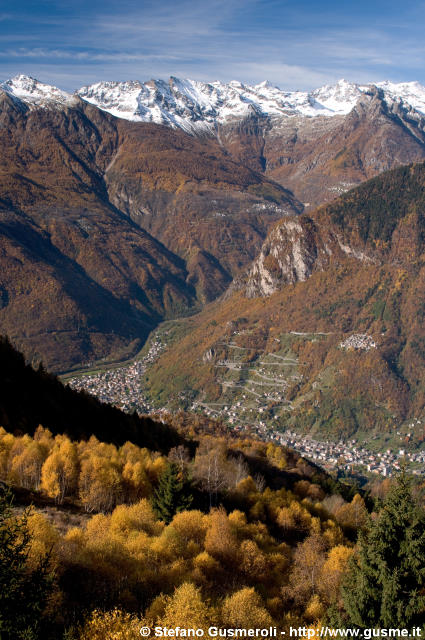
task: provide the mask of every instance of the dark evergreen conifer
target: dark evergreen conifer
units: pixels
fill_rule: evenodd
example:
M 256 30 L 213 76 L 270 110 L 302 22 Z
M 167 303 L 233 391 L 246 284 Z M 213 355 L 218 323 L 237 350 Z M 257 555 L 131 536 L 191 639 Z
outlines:
M 12 510 L 12 498 L 9 490 L 5 490 L 2 484 L 0 489 L 0 640 L 32 640 L 38 638 L 44 610 L 52 587 L 53 577 L 49 569 L 49 556 L 43 557 L 35 569 L 30 569 L 28 563 L 28 555 L 31 543 L 31 538 L 27 525 L 27 513 L 20 519 L 13 517 Z
M 413 499 L 407 474 L 404 469 L 397 479 L 384 502 L 376 520 L 372 522 L 367 533 L 360 535 L 357 553 L 353 557 L 350 570 L 342 590 L 347 624 L 366 628 L 382 627 L 387 628 L 421 626 L 425 618 L 425 515 Z
M 161 476 L 159 483 L 152 500 L 152 506 L 158 518 L 168 524 L 176 513 L 189 508 L 192 502 L 192 496 L 188 490 L 187 484 L 181 476 L 176 464 L 170 463 L 167 468 Z

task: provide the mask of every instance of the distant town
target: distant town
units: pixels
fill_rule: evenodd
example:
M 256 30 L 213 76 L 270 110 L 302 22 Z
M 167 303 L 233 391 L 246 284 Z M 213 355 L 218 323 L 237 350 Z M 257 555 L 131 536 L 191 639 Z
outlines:
M 356 439 L 345 442 L 318 441 L 307 436 L 303 436 L 287 430 L 282 434 L 277 432 L 271 433 L 271 438 L 283 445 L 294 449 L 305 458 L 313 461 L 320 466 L 329 470 L 337 468 L 350 473 L 357 468 L 362 468 L 369 472 L 379 474 L 383 476 L 389 476 L 398 471 L 403 460 L 413 464 L 412 473 L 419 475 L 425 474 L 425 452 L 408 452 L 402 448 L 396 452 L 389 449 L 383 453 L 370 451 L 356 443 Z
M 133 362 L 129 365 L 115 368 L 89 375 L 85 375 L 68 380 L 69 386 L 75 390 L 84 390 L 104 402 L 116 406 L 122 410 L 128 412 L 136 411 L 142 414 L 148 414 L 154 411 L 153 405 L 146 398 L 143 391 L 142 382 L 148 366 L 155 361 L 166 346 L 163 340 L 156 334 L 150 344 L 148 353 L 142 358 Z
M 237 434 L 248 430 L 263 440 L 270 440 L 292 449 L 327 470 L 337 470 L 347 475 L 358 472 L 378 474 L 385 477 L 390 476 L 399 470 L 403 460 L 407 461 L 412 472 L 417 475 L 425 475 L 425 451 L 407 451 L 403 446 L 396 450 L 388 449 L 384 452 L 377 452 L 369 450 L 356 439 L 351 439 L 347 442 L 320 441 L 290 430 L 275 429 L 261 417 L 265 407 L 260 407 L 256 410 L 250 408 L 249 422 L 240 412 L 245 413 L 246 408 L 242 406 L 242 401 L 214 408 L 196 400 L 190 408 L 196 412 L 200 411 L 211 417 L 219 417 L 225 420 Z M 144 356 L 128 365 L 100 371 L 96 373 L 72 378 L 68 380 L 69 386 L 76 390 L 84 390 L 104 402 L 114 405 L 127 412 L 136 411 L 141 414 L 158 414 L 169 412 L 167 407 L 158 408 L 148 399 L 143 387 L 144 378 L 149 365 L 154 363 L 167 346 L 166 335 L 158 332 L 153 336 L 147 352 Z

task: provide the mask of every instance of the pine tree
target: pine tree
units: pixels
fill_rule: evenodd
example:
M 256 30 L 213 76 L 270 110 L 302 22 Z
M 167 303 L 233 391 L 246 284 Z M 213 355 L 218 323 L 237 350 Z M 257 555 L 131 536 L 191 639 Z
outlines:
M 27 513 L 20 519 L 13 517 L 12 510 L 12 500 L 10 491 L 0 486 L 0 640 L 14 640 L 19 639 L 32 640 L 38 637 L 42 616 L 52 587 L 53 577 L 48 566 L 49 560 L 48 556 L 44 557 L 35 569 L 28 566 L 28 555 L 31 543 L 31 538 L 27 525 Z
M 348 575 L 342 590 L 344 605 L 347 616 L 347 624 L 356 625 L 360 627 L 409 627 L 422 624 L 425 616 L 425 598 L 424 594 L 425 582 L 425 515 L 413 499 L 407 474 L 403 469 L 389 493 L 377 518 L 369 527 L 368 532 L 360 534 L 357 553 L 353 557 Z
M 168 524 L 172 519 L 175 514 L 189 508 L 192 502 L 192 496 L 188 490 L 187 484 L 181 476 L 176 464 L 170 463 L 159 479 L 159 483 L 152 500 L 152 507 L 158 518 Z

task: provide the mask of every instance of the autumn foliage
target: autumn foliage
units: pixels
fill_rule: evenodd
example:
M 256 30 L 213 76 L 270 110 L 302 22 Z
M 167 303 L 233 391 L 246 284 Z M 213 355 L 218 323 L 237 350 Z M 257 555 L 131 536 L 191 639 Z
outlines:
M 127 443 L 120 447 L 100 442 L 93 436 L 87 441 L 74 442 L 64 435 L 54 436 L 40 425 L 34 436 L 16 436 L 0 429 L 0 478 L 50 501 L 51 509 L 79 508 L 80 520 L 58 530 L 55 525 L 56 511 L 34 512 L 27 521 L 34 540 L 31 562 L 48 553 L 56 576 L 54 601 L 62 603 L 57 624 L 73 628 L 77 638 L 99 638 L 106 628 L 114 629 L 117 638 L 127 638 L 130 629 L 145 622 L 166 626 L 183 625 L 206 628 L 212 623 L 230 627 L 258 624 L 286 626 L 295 619 L 305 623 L 318 620 L 330 605 L 339 600 L 339 587 L 352 551 L 351 530 L 363 526 L 366 511 L 363 499 L 357 494 L 350 503 L 340 497 L 333 502 L 320 486 L 301 476 L 298 468 L 285 451 L 274 445 L 242 440 L 231 443 L 222 438 L 202 436 L 194 457 L 182 448 L 173 449 L 168 457 Z M 161 519 L 153 509 L 153 499 L 170 470 L 192 488 L 197 504 Z M 253 460 L 271 469 L 269 479 L 251 476 Z M 81 611 L 90 609 L 94 612 L 81 620 Z M 281 485 L 271 489 L 266 483 L 270 481 Z

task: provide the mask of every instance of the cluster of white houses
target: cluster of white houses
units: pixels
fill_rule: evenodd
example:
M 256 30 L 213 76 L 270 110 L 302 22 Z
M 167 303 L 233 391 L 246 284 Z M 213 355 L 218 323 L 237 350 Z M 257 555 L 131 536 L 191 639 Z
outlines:
M 302 436 L 288 430 L 283 433 L 275 432 L 273 437 L 281 444 L 294 449 L 306 458 L 315 462 L 320 466 L 331 469 L 338 468 L 350 471 L 360 467 L 369 472 L 380 474 L 384 476 L 388 476 L 399 470 L 402 460 L 412 463 L 413 467 L 412 472 L 418 474 L 425 474 L 425 451 L 407 452 L 403 447 L 395 451 L 388 449 L 384 452 L 373 452 L 358 444 L 355 439 L 347 442 L 318 441 L 308 436 Z
M 73 378 L 68 381 L 69 386 L 76 390 L 84 390 L 93 395 L 103 402 L 112 404 L 127 412 L 137 411 L 141 413 L 148 413 L 152 411 L 153 407 L 143 394 L 142 386 L 147 366 L 156 360 L 161 352 L 166 346 L 163 339 L 156 335 L 151 342 L 148 353 L 142 358 L 126 366 L 111 369 L 94 374 Z

